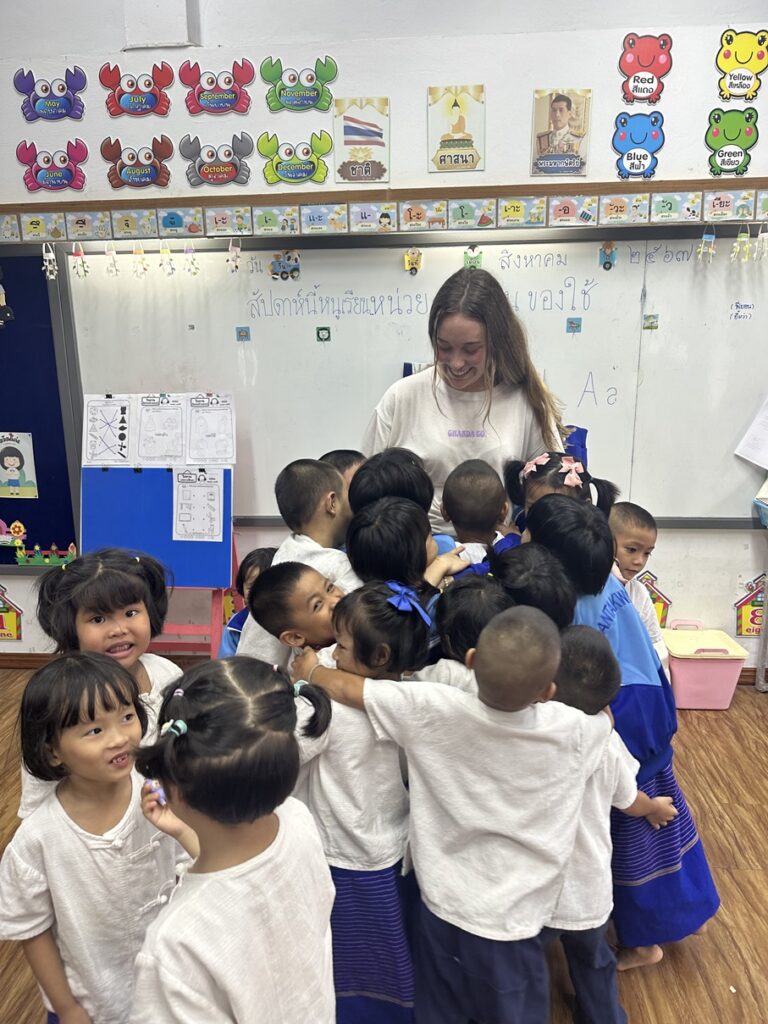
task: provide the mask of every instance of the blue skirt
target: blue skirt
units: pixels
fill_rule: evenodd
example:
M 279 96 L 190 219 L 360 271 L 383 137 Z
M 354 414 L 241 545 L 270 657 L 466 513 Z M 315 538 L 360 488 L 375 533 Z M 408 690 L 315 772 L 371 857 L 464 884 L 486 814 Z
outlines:
M 330 867 L 336 890 L 336 897 L 331 917 L 334 977 L 337 1011 L 337 1024 L 413 1024 L 414 985 L 412 960 L 406 929 L 408 909 L 405 903 L 405 883 L 400 874 L 401 863 L 379 871 L 356 871 Z
M 670 763 L 640 786 L 649 797 L 671 796 L 679 815 L 665 827 L 655 831 L 645 818 L 635 818 L 613 810 L 611 823 L 613 849 L 614 921 L 619 942 L 624 947 L 646 946 L 678 941 L 695 932 L 716 913 L 720 903 L 702 844 L 688 806 L 676 780 Z

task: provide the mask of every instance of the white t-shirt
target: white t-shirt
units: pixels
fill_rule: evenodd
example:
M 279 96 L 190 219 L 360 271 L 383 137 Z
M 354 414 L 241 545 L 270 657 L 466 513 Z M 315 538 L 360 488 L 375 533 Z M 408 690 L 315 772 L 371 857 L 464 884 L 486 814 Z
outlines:
M 460 557 L 471 564 L 477 564 L 486 560 L 488 556 L 488 547 L 493 545 L 503 538 L 503 535 L 497 530 L 489 546 L 478 542 L 473 542 L 463 543 L 464 550 L 460 553 Z
M 391 741 L 378 739 L 365 713 L 333 702 L 331 723 L 324 734 L 315 738 L 304 736 L 301 729 L 312 715 L 312 706 L 300 696 L 296 700 L 298 723 L 296 734 L 300 750 L 303 776 L 295 793 L 309 806 L 318 828 L 327 860 L 332 866 L 352 870 L 374 871 L 390 867 L 403 857 L 408 833 L 408 794 L 402 780 L 398 746 Z
M 607 921 L 613 906 L 611 863 L 612 847 L 610 828 L 610 810 L 612 806 L 622 810 L 630 806 L 637 797 L 638 789 L 635 778 L 640 765 L 631 755 L 615 730 L 611 736 L 600 766 L 587 782 L 573 850 L 566 867 L 563 885 L 550 925 L 554 928 L 579 931 L 599 927 Z
M 410 678 L 418 681 L 439 683 L 455 687 L 467 693 L 477 695 L 477 685 L 474 672 L 461 663 L 452 659 L 444 658 L 431 665 L 411 674 Z
M 335 1015 L 330 924 L 334 888 L 312 817 L 302 804 L 290 798 L 277 810 L 280 831 L 271 846 L 259 855 L 234 867 L 206 874 L 187 873 L 175 891 L 173 899 L 150 928 L 136 962 L 136 986 L 130 1022 L 138 1024 L 334 1024 Z
M 96 1024 L 126 1024 L 129 1017 L 133 980 L 133 965 L 147 928 L 175 888 L 176 863 L 186 856 L 174 840 L 155 829 L 140 812 L 140 789 L 144 780 L 134 773 L 132 801 L 118 825 L 100 837 L 84 831 L 67 815 L 54 792 L 20 825 L 0 861 L 0 939 L 19 941 L 35 937 L 52 926 L 72 993 Z
M 142 744 L 149 744 L 155 742 L 157 719 L 166 686 L 182 675 L 182 670 L 170 660 L 151 653 L 145 653 L 138 658 L 146 670 L 150 685 L 150 691 L 141 697 L 146 709 L 148 722 L 146 734 L 142 739 Z M 41 780 L 30 774 L 22 763 L 21 770 L 21 800 L 17 815 L 23 819 L 27 817 L 54 791 L 58 782 Z
M 362 582 L 352 570 L 347 556 L 343 551 L 323 547 L 306 535 L 292 534 L 282 542 L 275 554 L 272 565 L 293 561 L 308 565 L 324 576 L 346 593 L 361 586 Z M 292 651 L 264 629 L 249 614 L 244 625 L 237 651 L 237 655 L 247 655 L 286 668 Z
M 402 745 L 408 760 L 411 811 L 410 844 L 421 895 L 428 909 L 441 919 L 479 936 L 502 941 L 532 938 L 549 922 L 560 891 L 561 875 L 572 850 L 586 782 L 600 764 L 612 729 L 607 715 L 589 716 L 557 702 L 535 704 L 513 713 L 487 707 L 475 697 L 452 687 L 378 681 L 364 686 L 365 707 L 377 735 Z
M 395 382 L 384 394 L 377 405 L 367 427 L 361 446 L 368 457 L 390 446 L 403 446 L 411 449 L 421 457 L 436 490 L 430 514 L 433 532 L 453 534 L 453 529 L 442 518 L 440 512 L 443 485 L 450 472 L 464 460 L 483 459 L 503 477 L 503 466 L 510 459 L 530 459 L 544 452 L 547 447 L 532 409 L 520 387 L 497 386 L 493 390 L 490 416 L 486 420 L 487 392 L 462 392 L 452 388 L 438 376 L 436 384 L 436 400 L 433 391 L 433 370 L 429 368 Z

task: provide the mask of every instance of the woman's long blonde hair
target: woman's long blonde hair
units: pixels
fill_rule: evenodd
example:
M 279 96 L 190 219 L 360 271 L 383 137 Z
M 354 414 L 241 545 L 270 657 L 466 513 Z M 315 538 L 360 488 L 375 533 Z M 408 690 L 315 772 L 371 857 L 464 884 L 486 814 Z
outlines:
M 428 329 L 435 359 L 433 385 L 435 391 L 439 371 L 438 362 L 437 334 L 442 318 L 454 314 L 462 314 L 482 324 L 486 329 L 487 351 L 484 375 L 487 399 L 483 422 L 490 417 L 494 387 L 498 385 L 519 386 L 523 391 L 533 411 L 547 448 L 559 447 L 562 439 L 552 435 L 552 423 L 564 437 L 560 404 L 541 378 L 531 359 L 523 326 L 515 315 L 501 286 L 493 275 L 481 269 L 463 267 L 443 283 L 433 301 L 429 316 Z

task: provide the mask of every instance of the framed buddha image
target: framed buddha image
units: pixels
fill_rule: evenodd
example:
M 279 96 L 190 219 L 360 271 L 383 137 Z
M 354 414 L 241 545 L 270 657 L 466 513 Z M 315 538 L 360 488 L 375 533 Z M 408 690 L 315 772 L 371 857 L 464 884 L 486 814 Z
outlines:
M 585 176 L 587 172 L 587 155 L 592 93 L 590 89 L 563 88 L 534 90 L 531 172 L 534 176 L 550 175 L 565 176 Z
M 428 158 L 430 172 L 476 171 L 485 169 L 485 89 L 483 85 L 459 85 L 455 86 L 431 86 L 428 90 Z

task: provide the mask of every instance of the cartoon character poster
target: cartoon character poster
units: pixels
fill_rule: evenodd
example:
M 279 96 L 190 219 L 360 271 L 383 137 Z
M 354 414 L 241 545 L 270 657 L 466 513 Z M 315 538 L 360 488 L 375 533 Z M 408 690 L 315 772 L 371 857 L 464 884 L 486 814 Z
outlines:
M 449 172 L 485 170 L 485 85 L 429 86 L 428 93 L 428 151 L 430 172 Z
M 179 141 L 179 154 L 190 162 L 186 171 L 187 180 L 193 188 L 204 184 L 215 185 L 246 184 L 250 178 L 251 170 L 245 158 L 251 155 L 254 149 L 253 139 L 248 133 L 243 132 L 238 135 L 232 135 L 228 141 L 217 144 L 202 144 L 196 135 L 193 139 L 187 134 Z
M 86 176 L 80 165 L 88 159 L 88 149 L 84 141 L 77 138 L 66 142 L 63 148 L 50 151 L 46 149 L 38 149 L 34 142 L 20 141 L 16 148 L 16 156 L 18 161 L 27 167 L 23 175 L 24 185 L 30 193 L 41 190 L 58 192 L 67 189 L 82 191 L 86 183 Z
M 333 150 L 333 140 L 326 131 L 322 130 L 319 134 L 312 132 L 308 142 L 281 142 L 277 135 L 271 135 L 267 132 L 262 133 L 257 140 L 257 148 L 260 155 L 267 160 L 262 169 L 267 184 L 272 185 L 280 182 L 295 184 L 312 181 L 318 183 L 326 182 L 329 167 L 323 157 Z
M 22 624 L 23 610 L 8 597 L 6 588 L 0 584 L 0 641 L 18 641 L 22 639 Z
M 636 177 L 648 179 L 654 176 L 658 163 L 658 153 L 666 142 L 663 129 L 664 117 L 660 111 L 655 110 L 651 113 L 640 113 L 630 114 L 623 112 L 615 118 L 612 145 L 618 156 L 616 163 L 618 175 L 621 179 Z
M 736 635 L 740 637 L 760 637 L 763 623 L 765 600 L 766 577 L 764 573 L 744 583 L 746 594 L 736 602 L 734 606 L 736 613 Z
M 179 79 L 189 90 L 185 98 L 185 103 L 190 114 L 197 115 L 201 113 L 220 114 L 231 112 L 246 114 L 252 101 L 245 87 L 255 79 L 255 70 L 251 62 L 244 58 L 233 63 L 232 67 L 218 72 L 202 71 L 197 63 L 184 62 L 179 69 Z
M 171 101 L 167 89 L 174 81 L 173 70 L 167 62 L 154 65 L 151 72 L 144 72 L 137 75 L 121 72 L 120 66 L 104 63 L 99 72 L 99 81 L 108 91 L 105 103 L 110 117 L 118 117 L 123 115 L 142 116 L 153 113 L 160 116 L 166 116 L 170 109 Z
M 103 138 L 100 148 L 101 155 L 110 165 L 107 172 L 107 179 L 113 189 L 119 189 L 126 186 L 130 188 L 143 188 L 153 185 L 160 187 L 167 187 L 171 176 L 170 168 L 166 162 L 172 155 L 174 150 L 173 144 L 169 137 L 163 134 L 160 138 L 154 137 L 150 144 L 145 144 L 138 147 L 121 144 L 121 139 Z
M 266 57 L 260 66 L 260 77 L 270 86 L 265 96 L 268 109 L 275 112 L 284 110 L 298 112 L 314 109 L 321 111 L 327 111 L 332 107 L 333 95 L 327 84 L 337 79 L 338 65 L 332 57 L 326 55 L 325 59 L 317 58 L 313 67 L 306 67 L 299 71 L 291 67 L 284 67 L 281 58 Z
M 723 73 L 718 83 L 720 98 L 727 101 L 733 98 L 749 101 L 754 99 L 761 87 L 761 76 L 768 67 L 768 29 L 738 32 L 730 27 L 723 32 L 715 62 L 719 71 Z
M 365 183 L 373 181 L 389 182 L 389 99 L 382 97 L 359 97 L 347 99 L 338 98 L 334 100 L 334 141 L 337 158 L 334 162 L 336 182 L 355 183 Z
M 25 120 L 30 123 L 38 120 L 55 121 L 67 118 L 81 121 L 84 111 L 84 103 L 78 94 L 87 86 L 87 78 L 85 72 L 78 65 L 65 70 L 61 77 L 56 77 L 51 80 L 36 77 L 33 70 L 25 70 L 24 66 L 17 70 L 13 78 L 14 87 L 24 98 L 21 104 L 21 111 Z
M 623 40 L 623 49 L 619 61 L 619 69 L 624 78 L 622 85 L 622 96 L 625 103 L 632 104 L 636 102 L 655 104 L 659 100 L 664 88 L 663 78 L 668 74 L 672 66 L 672 37 L 666 33 L 657 36 L 628 33 Z
M 758 112 L 753 106 L 745 109 L 734 109 L 726 111 L 718 107 L 710 111 L 705 138 L 705 144 L 710 151 L 709 162 L 709 171 L 714 176 L 725 174 L 743 175 L 747 171 L 751 161 L 751 150 L 758 140 Z
M 3 431 L 0 434 L 0 498 L 38 498 L 32 437 L 31 433 Z
M 535 176 L 551 175 L 562 176 L 586 176 L 587 170 L 588 146 L 592 96 L 592 89 L 558 88 L 534 90 L 534 102 L 531 174 Z

